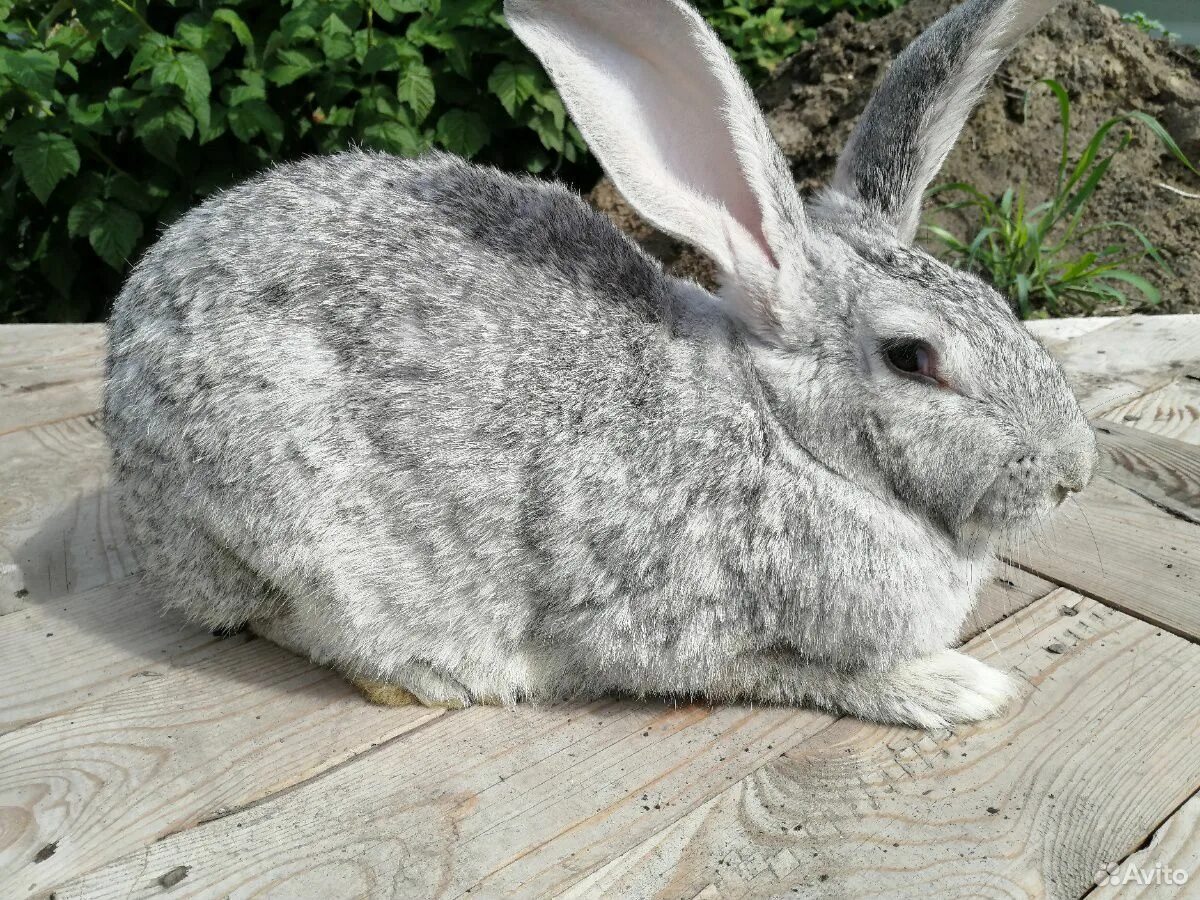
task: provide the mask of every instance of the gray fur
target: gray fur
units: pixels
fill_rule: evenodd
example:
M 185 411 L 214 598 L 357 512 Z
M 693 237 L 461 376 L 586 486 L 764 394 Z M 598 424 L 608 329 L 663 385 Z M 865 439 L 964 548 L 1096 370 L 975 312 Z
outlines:
M 820 705 L 879 720 L 932 726 L 994 714 L 1012 689 L 1000 673 L 949 650 L 987 572 L 996 536 L 1036 524 L 1053 507 L 1058 483 L 1086 484 L 1095 461 L 1094 439 L 1059 370 L 987 286 L 847 217 L 811 225 L 809 297 L 791 297 L 769 342 L 714 296 L 674 278 L 565 188 L 432 154 L 415 161 L 356 151 L 283 166 L 208 201 L 172 226 L 133 271 L 112 314 L 105 415 L 124 507 L 167 604 L 212 627 L 241 624 L 351 675 L 406 686 L 426 702 L 590 696 L 613 692 Z M 906 380 L 883 367 L 876 344 L 900 323 L 959 359 L 961 394 Z

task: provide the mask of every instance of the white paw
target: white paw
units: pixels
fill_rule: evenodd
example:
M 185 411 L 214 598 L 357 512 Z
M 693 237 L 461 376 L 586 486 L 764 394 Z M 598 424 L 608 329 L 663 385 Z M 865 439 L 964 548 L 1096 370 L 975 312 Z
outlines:
M 953 723 L 975 722 L 999 715 L 1005 707 L 1019 692 L 1017 682 L 1007 674 L 958 651 L 945 650 L 901 664 L 891 673 L 894 708 L 897 719 L 903 723 L 925 728 L 941 728 Z

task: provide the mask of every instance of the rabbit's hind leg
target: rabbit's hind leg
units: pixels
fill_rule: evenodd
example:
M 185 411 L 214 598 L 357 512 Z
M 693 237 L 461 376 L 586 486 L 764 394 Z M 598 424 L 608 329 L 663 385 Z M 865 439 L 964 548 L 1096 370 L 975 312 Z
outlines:
M 351 681 L 371 703 L 388 706 L 400 706 L 418 703 L 428 707 L 442 707 L 448 709 L 462 709 L 472 705 L 472 698 L 466 689 L 452 677 L 421 661 L 412 661 L 383 681 L 364 678 L 352 678 Z

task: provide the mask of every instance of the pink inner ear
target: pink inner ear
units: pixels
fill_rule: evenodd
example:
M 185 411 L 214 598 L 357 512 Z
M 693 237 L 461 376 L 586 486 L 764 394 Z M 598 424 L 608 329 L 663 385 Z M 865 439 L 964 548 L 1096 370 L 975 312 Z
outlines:
M 735 268 L 728 252 L 746 247 L 746 240 L 728 240 L 729 225 L 735 223 L 767 258 L 775 263 L 764 228 L 762 209 L 736 150 L 736 128 L 728 120 L 760 113 L 742 108 L 747 90 L 731 59 L 693 9 L 673 0 L 543 0 L 537 3 L 510 3 L 510 22 L 518 35 L 545 62 L 582 133 L 623 194 L 650 222 L 707 250 L 727 271 Z

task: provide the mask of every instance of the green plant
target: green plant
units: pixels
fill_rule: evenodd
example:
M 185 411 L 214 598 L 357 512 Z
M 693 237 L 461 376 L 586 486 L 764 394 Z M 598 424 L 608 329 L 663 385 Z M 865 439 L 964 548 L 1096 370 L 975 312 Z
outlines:
M 551 173 L 587 188 L 599 174 L 546 75 L 508 29 L 496 0 L 0 0 L 0 291 L 0 321 L 102 317 L 127 268 L 162 226 L 211 193 L 276 162 L 361 144 L 405 156 L 438 146 L 510 170 Z M 841 8 L 863 15 L 887 11 L 903 0 L 701 0 L 700 9 L 715 24 L 752 80 L 760 79 L 811 34 L 811 27 Z
M 52 319 L 101 315 L 130 259 L 151 239 L 156 225 L 169 221 L 204 196 L 278 160 L 338 150 L 353 143 L 410 156 L 435 145 L 509 168 L 536 171 L 584 165 L 584 145 L 547 78 L 504 26 L 497 0 L 303 0 L 284 3 L 97 0 L 16 3 L 0 0 L 0 139 L 6 151 L 0 171 L 0 225 L 7 237 L 0 279 L 0 317 L 12 319 L 32 311 Z
M 752 81 L 763 72 L 771 72 L 782 62 L 815 36 L 815 26 L 837 11 L 846 10 L 860 17 L 878 16 L 900 7 L 905 0 L 699 0 L 696 4 L 707 20 L 721 36 L 735 58 Z
M 1147 278 L 1128 267 L 1147 259 L 1164 271 L 1170 271 L 1162 255 L 1139 228 L 1125 221 L 1110 221 L 1084 226 L 1085 209 L 1115 158 L 1133 140 L 1133 129 L 1126 129 L 1113 149 L 1102 155 L 1108 136 L 1119 125 L 1142 125 L 1172 156 L 1196 172 L 1178 146 L 1157 120 L 1142 111 L 1127 112 L 1108 119 L 1097 128 L 1076 160 L 1070 157 L 1070 101 L 1064 88 L 1056 80 L 1041 80 L 1057 100 L 1061 126 L 1061 145 L 1054 196 L 1030 206 L 1024 187 L 1009 188 L 998 198 L 987 196 L 970 183 L 958 182 L 932 188 L 928 195 L 959 194 L 960 198 L 931 209 L 933 217 L 946 212 L 973 212 L 979 230 L 962 240 L 942 226 L 926 222 L 923 228 L 943 250 L 943 255 L 957 266 L 984 275 L 1014 303 L 1022 318 L 1090 312 L 1103 305 L 1127 305 L 1129 288 L 1138 292 L 1145 304 L 1159 304 L 1161 294 Z M 1032 89 L 1024 97 L 1028 104 Z
M 1152 35 L 1158 33 L 1163 39 L 1177 39 L 1178 35 L 1168 30 L 1160 20 L 1150 18 L 1144 13 L 1139 10 L 1121 15 L 1121 21 L 1131 24 L 1144 33 Z

